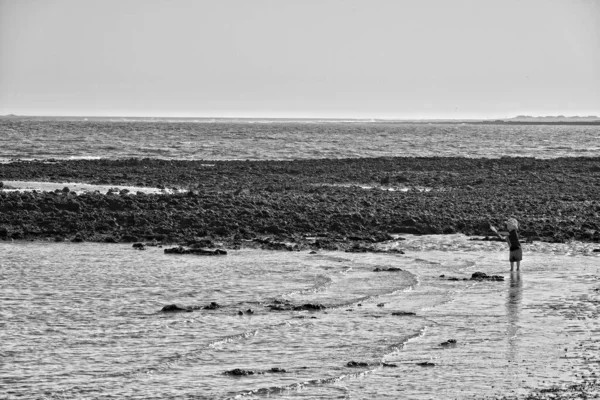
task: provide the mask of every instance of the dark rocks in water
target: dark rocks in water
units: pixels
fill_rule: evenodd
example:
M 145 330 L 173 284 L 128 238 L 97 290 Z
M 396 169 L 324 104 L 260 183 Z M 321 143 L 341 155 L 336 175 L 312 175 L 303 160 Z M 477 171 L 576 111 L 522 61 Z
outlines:
M 222 249 L 216 249 L 212 250 L 210 249 L 190 249 L 190 253 L 192 254 L 207 255 L 227 255 L 227 251 Z
M 424 367 L 431 367 L 435 366 L 435 364 L 431 362 L 419 362 L 421 363 L 417 363 L 416 365 Z
M 251 309 L 249 309 L 244 313 L 252 315 L 254 314 L 254 311 Z
M 165 306 L 160 310 L 163 312 L 190 312 L 194 311 L 190 308 L 186 307 L 180 307 L 174 304 L 169 305 Z
M 378 302 L 377 307 L 384 307 L 385 305 L 385 303 L 379 303 Z
M 469 280 L 466 278 L 461 278 L 463 279 L 456 277 L 447 277 L 443 274 L 439 276 L 441 278 L 450 281 L 464 281 Z M 503 278 L 502 276 L 501 278 Z
M 239 310 L 237 314 L 240 315 L 244 315 L 244 312 L 240 310 L 240 312 Z
M 327 307 L 321 304 L 317 304 L 307 303 L 307 304 L 296 306 L 293 308 L 295 311 L 306 310 L 312 311 L 319 310 L 323 310 Z
M 417 314 L 413 312 L 400 311 L 397 311 L 392 313 L 393 316 L 413 316 Z
M 394 368 L 398 367 L 398 365 L 394 363 L 387 363 L 383 362 L 382 365 L 383 367 Z
M 445 342 L 441 343 L 440 346 L 444 347 L 448 347 L 455 346 L 457 343 L 458 342 L 454 339 L 450 339 Z
M 293 307 L 288 305 L 284 305 L 274 304 L 272 305 L 265 306 L 271 309 L 271 311 L 289 311 L 293 309 Z
M 223 372 L 224 375 L 239 376 L 246 376 L 250 375 L 261 374 L 262 373 L 252 370 L 246 370 L 237 368 L 232 370 Z
M 227 251 L 222 249 L 217 249 L 195 248 L 186 248 L 182 246 L 178 246 L 176 247 L 164 249 L 164 254 L 188 254 L 203 255 L 214 256 L 223 255 L 227 255 Z
M 140 242 L 137 242 L 132 245 L 133 248 L 139 250 L 145 250 L 146 248 L 145 244 Z
M 471 280 L 480 281 L 504 281 L 504 277 L 503 276 L 495 275 L 490 276 L 482 272 L 476 272 L 472 274 L 471 279 Z
M 573 240 L 600 243 L 600 178 L 597 158 L 581 157 L 548 160 L 514 157 L 505 157 L 499 170 L 497 160 L 437 157 L 391 157 L 381 158 L 333 160 L 329 159 L 262 162 L 217 161 L 214 168 L 205 168 L 200 161 L 171 161 L 147 159 L 115 160 L 26 161 L 0 164 L 0 177 L 9 180 L 77 180 L 110 185 L 132 184 L 142 186 L 194 187 L 193 193 L 133 194 L 117 191 L 108 196 L 99 193 L 45 192 L 29 193 L 0 191 L 0 214 L 7 233 L 0 232 L 0 238 L 27 239 L 45 239 L 57 236 L 71 238 L 82 229 L 87 241 L 103 241 L 109 234 L 123 242 L 139 242 L 160 234 L 169 243 L 184 243 L 192 237 L 204 237 L 213 232 L 219 234 L 228 247 L 241 238 L 245 244 L 268 230 L 282 244 L 264 245 L 264 249 L 285 250 L 291 244 L 301 250 L 347 250 L 357 243 L 364 245 L 351 251 L 372 251 L 369 245 L 384 239 L 387 232 L 424 234 L 447 233 L 488 236 L 489 241 L 499 240 L 489 232 L 489 222 L 499 225 L 507 209 L 514 210 L 515 218 L 521 222 L 523 242 L 529 239 L 558 243 Z M 344 182 L 369 183 L 389 176 L 390 183 L 396 183 L 398 175 L 406 178 L 412 187 L 429 187 L 430 191 L 382 191 L 343 186 Z M 343 184 L 315 186 L 315 182 L 334 182 Z M 251 186 L 251 191 L 239 190 Z M 203 179 L 198 180 L 199 169 Z
M 177 246 L 179 247 L 176 247 L 164 249 L 164 253 L 167 254 L 188 254 L 187 251 L 187 249 L 181 246 Z
M 600 252 L 600 249 L 593 249 L 592 252 L 596 252 L 594 253 L 599 252 Z
M 221 307 L 218 303 L 214 302 L 211 302 L 210 304 L 201 308 L 201 309 L 208 310 L 212 310 L 217 309 Z
M 383 268 L 377 267 L 372 271 L 377 272 L 398 272 L 403 270 L 400 268 L 395 267 Z
M 347 363 L 346 366 L 351 368 L 364 367 L 368 367 L 369 365 L 369 364 L 365 362 L 361 362 L 351 361 Z
M 354 244 L 351 248 L 346 249 L 345 252 L 352 253 L 386 253 L 401 254 L 405 254 L 404 251 L 397 249 L 393 249 L 385 250 L 377 248 L 372 246 L 358 244 Z
M 270 369 L 266 372 L 275 373 L 286 373 L 287 371 L 285 369 L 276 367 L 274 367 Z
M 302 305 L 295 305 L 288 303 L 284 303 L 277 301 L 276 304 L 272 304 L 265 306 L 274 311 L 317 311 L 326 309 L 326 306 L 319 304 L 315 304 L 309 303 Z
M 273 367 L 268 370 L 264 371 L 249 370 L 241 369 L 237 368 L 232 370 L 223 372 L 224 375 L 238 376 L 259 375 L 267 373 L 287 373 L 287 370 L 277 367 Z

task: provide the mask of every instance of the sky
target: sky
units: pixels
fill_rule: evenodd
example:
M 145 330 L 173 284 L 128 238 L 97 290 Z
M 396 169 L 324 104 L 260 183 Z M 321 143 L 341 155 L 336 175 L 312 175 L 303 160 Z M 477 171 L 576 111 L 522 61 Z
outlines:
M 0 114 L 94 116 L 378 118 L 405 119 L 457 118 L 504 118 L 519 115 L 600 115 L 600 1 L 592 0 L 134 0 L 0 0 Z

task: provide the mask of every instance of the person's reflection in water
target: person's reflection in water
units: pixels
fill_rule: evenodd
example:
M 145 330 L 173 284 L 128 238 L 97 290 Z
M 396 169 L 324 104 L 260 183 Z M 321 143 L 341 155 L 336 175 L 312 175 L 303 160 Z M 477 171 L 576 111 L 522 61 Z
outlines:
M 518 333 L 519 329 L 519 318 L 521 309 L 522 295 L 522 282 L 520 272 L 519 270 L 511 272 L 510 277 L 510 287 L 508 293 L 506 304 L 507 322 L 508 350 L 507 352 L 508 370 L 509 374 L 516 378 L 514 375 L 518 374 L 518 344 L 520 340 Z

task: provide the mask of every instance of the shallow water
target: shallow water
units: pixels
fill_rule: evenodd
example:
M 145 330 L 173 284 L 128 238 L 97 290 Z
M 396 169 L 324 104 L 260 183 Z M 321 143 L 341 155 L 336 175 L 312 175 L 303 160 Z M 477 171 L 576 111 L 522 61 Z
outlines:
M 502 243 L 471 241 L 461 235 L 413 237 L 383 245 L 405 249 L 405 255 L 377 254 L 233 251 L 223 258 L 164 254 L 159 247 L 137 252 L 127 245 L 20 242 L 0 242 L 0 377 L 6 398 L 247 398 L 271 396 L 277 398 L 468 398 L 510 393 L 525 393 L 534 388 L 567 383 L 598 373 L 598 331 L 600 258 L 590 244 L 527 244 L 522 272 L 509 274 L 506 261 L 507 251 Z M 320 303 L 330 307 L 323 311 L 271 311 L 265 306 L 277 300 L 297 304 Z M 467 278 L 476 271 L 505 276 L 506 282 L 449 281 L 438 276 Z M 215 300 L 222 308 L 179 313 L 160 313 L 163 305 L 204 306 Z M 222 374 L 238 367 L 267 373 L 238 377 Z M 374 267 L 402 267 L 402 272 L 373 272 Z M 351 368 L 346 366 L 349 361 L 366 362 L 370 366 Z M 439 346 L 450 338 L 458 341 L 455 346 Z M 414 316 L 393 316 L 398 311 L 415 312 Z M 426 360 L 436 365 L 429 368 L 416 365 Z M 285 373 L 265 372 L 275 367 L 286 369 Z M 395 368 L 382 366 L 382 362 L 398 364 Z M 255 314 L 237 315 L 251 308 Z
M 31 121 L 0 120 L 0 160 L 23 159 L 131 158 L 129 157 L 196 160 L 254 160 L 418 156 L 457 156 L 498 158 L 504 156 L 547 158 L 582 156 L 600 156 L 600 126 L 497 125 L 418 124 L 381 122 L 373 123 L 362 122 L 284 121 L 259 122 L 249 121 L 227 121 L 195 123 L 189 122 L 165 122 Z

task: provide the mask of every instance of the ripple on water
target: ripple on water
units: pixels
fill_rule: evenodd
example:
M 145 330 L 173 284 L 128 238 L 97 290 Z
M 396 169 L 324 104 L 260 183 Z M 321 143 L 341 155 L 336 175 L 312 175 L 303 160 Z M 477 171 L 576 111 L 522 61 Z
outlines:
M 0 243 L 2 254 L 0 328 L 1 354 L 0 372 L 12 398 L 33 396 L 154 398 L 255 396 L 274 393 L 283 398 L 330 396 L 430 398 L 436 392 L 459 398 L 468 394 L 524 393 L 533 388 L 596 375 L 594 334 L 598 334 L 598 256 L 582 243 L 526 245 L 522 272 L 518 275 L 507 273 L 506 248 L 498 242 L 473 242 L 460 235 L 422 237 L 405 236 L 406 240 L 385 244 L 405 250 L 405 255 L 334 253 L 285 253 L 250 250 L 233 251 L 225 258 L 165 255 L 156 247 L 140 253 L 126 245 L 51 243 Z M 276 300 L 297 304 L 320 303 L 332 306 L 324 311 L 271 311 L 267 306 Z M 439 275 L 467 278 L 475 271 L 504 275 L 506 282 L 448 281 Z M 204 306 L 215 300 L 222 308 L 184 313 L 160 313 L 164 305 Z M 237 377 L 222 374 L 237 367 L 266 373 Z M 374 272 L 375 267 L 398 266 L 402 272 Z M 350 360 L 369 364 L 358 368 L 347 367 Z M 450 338 L 458 340 L 454 347 L 439 346 Z M 436 364 L 431 369 L 418 366 L 422 361 Z M 286 369 L 286 373 L 267 372 L 272 368 Z M 237 315 L 251 307 L 255 314 Z M 384 368 L 382 362 L 397 365 Z

